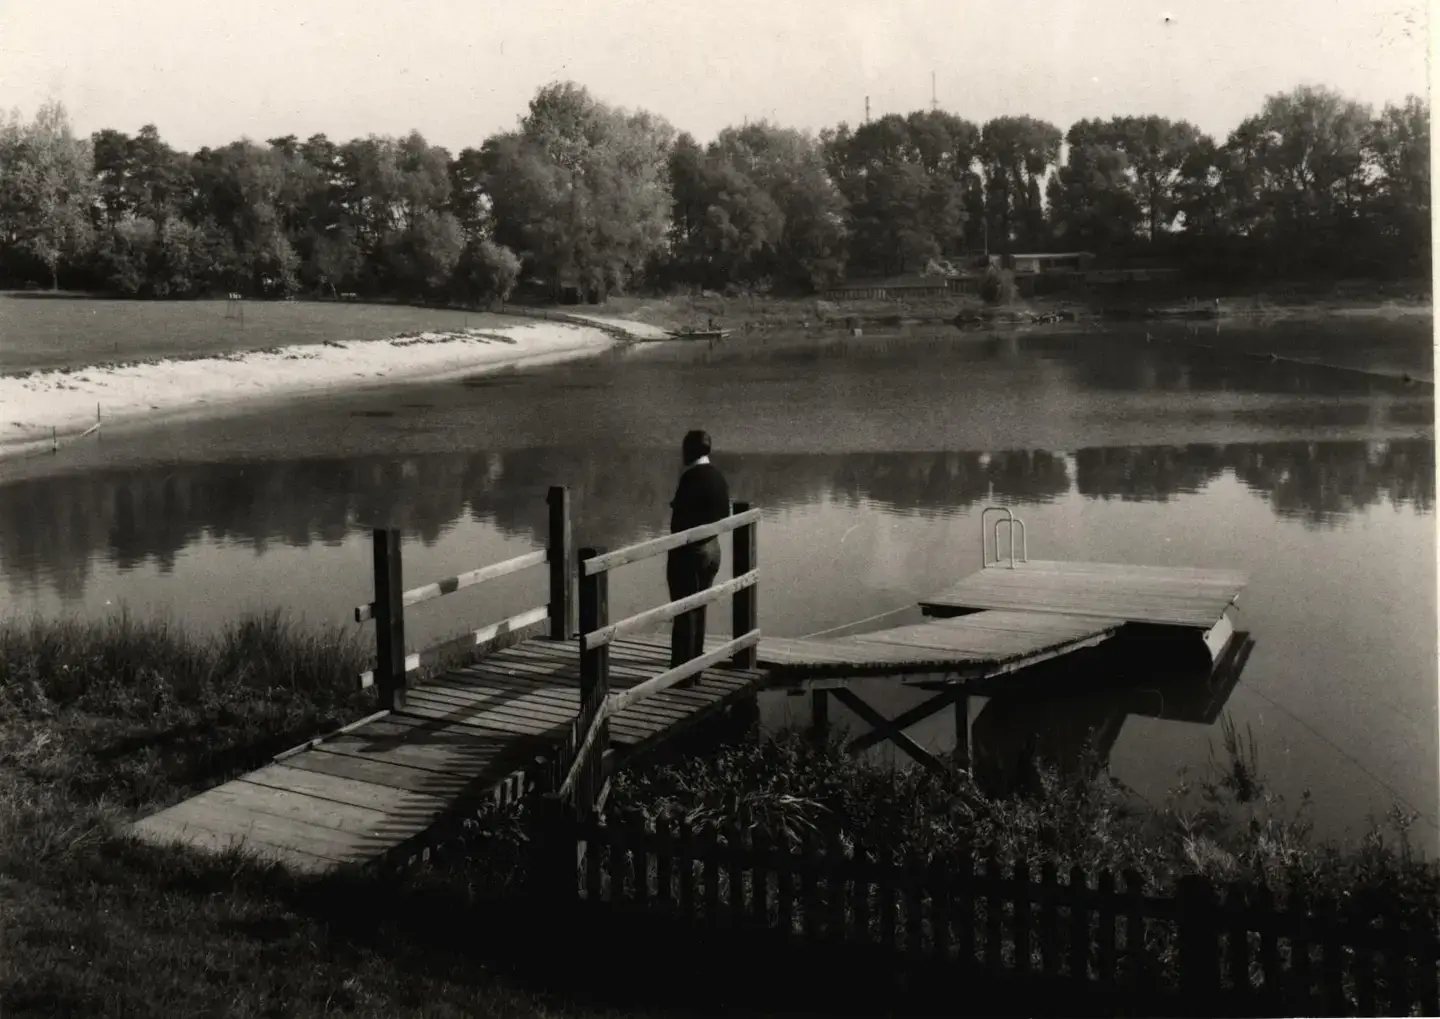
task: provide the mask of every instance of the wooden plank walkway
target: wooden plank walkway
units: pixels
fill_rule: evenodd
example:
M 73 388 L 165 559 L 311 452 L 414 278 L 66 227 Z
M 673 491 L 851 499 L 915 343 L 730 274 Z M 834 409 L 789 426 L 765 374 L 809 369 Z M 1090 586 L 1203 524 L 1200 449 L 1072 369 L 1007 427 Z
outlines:
M 1006 611 L 988 611 L 838 638 L 761 638 L 758 656 L 760 666 L 769 673 L 769 686 L 783 686 L 815 676 L 847 677 L 947 673 L 953 680 L 989 677 L 1022 668 L 1108 640 L 1127 622 L 1123 619 L 1084 618 Z
M 580 708 L 577 643 L 539 638 L 495 652 L 475 664 L 410 689 L 403 709 L 382 715 L 137 822 L 130 831 L 146 842 L 181 842 L 217 851 L 237 844 L 297 870 L 313 873 L 405 854 L 409 845 L 443 818 L 470 804 L 519 796 L 525 782 L 524 771 L 558 744 Z M 713 668 L 702 673 L 693 685 L 661 691 L 618 713 L 611 722 L 612 741 L 620 754 L 636 753 L 670 737 L 755 691 L 764 677 L 760 672 Z M 617 640 L 611 647 L 611 688 L 619 692 L 667 669 L 669 641 Z
M 527 769 L 554 752 L 581 709 L 578 642 L 540 637 L 523 641 L 405 691 L 404 706 L 300 749 L 262 768 L 135 823 L 131 832 L 150 842 L 180 841 L 217 850 L 238 843 L 297 869 L 313 872 L 407 855 L 439 820 L 485 801 L 521 795 Z M 921 605 L 927 613 L 981 610 L 866 634 L 820 639 L 762 637 L 756 670 L 713 668 L 702 673 L 693 685 L 663 689 L 619 711 L 610 721 L 610 741 L 622 758 L 645 751 L 765 686 L 841 685 L 852 676 L 945 674 L 950 681 L 996 677 L 1107 641 L 1132 621 L 1212 628 L 1237 596 L 1245 578 L 1229 571 L 1034 562 L 984 570 Z M 619 638 L 610 645 L 608 689 L 617 694 L 669 669 L 668 633 Z M 727 638 L 711 636 L 706 650 L 718 649 Z
M 949 589 L 919 603 L 926 615 L 952 615 L 960 611 L 991 610 L 1124 620 L 1128 622 L 1205 629 L 1213 628 L 1238 598 L 1247 581 L 1242 573 L 1226 570 L 1036 560 L 987 566 Z

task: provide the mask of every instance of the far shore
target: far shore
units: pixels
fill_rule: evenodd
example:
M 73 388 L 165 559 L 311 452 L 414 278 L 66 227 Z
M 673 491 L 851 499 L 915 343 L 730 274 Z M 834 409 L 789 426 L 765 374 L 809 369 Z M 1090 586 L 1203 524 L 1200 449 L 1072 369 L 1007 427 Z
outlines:
M 1193 298 L 1169 292 L 1074 296 L 1063 294 L 1017 299 L 1007 304 L 989 305 L 972 295 L 831 301 L 822 297 L 724 296 L 714 293 L 657 297 L 631 296 L 612 298 L 604 306 L 587 308 L 589 314 L 606 319 L 617 318 L 666 330 L 713 328 L 748 332 L 797 329 L 938 324 L 985 328 L 1067 321 L 1083 323 L 1184 320 L 1232 321 L 1258 325 L 1338 318 L 1385 321 L 1426 319 L 1434 315 L 1430 293 L 1405 285 L 1366 284 L 1228 294 L 1207 293 Z
M 28 453 L 79 436 L 99 425 L 103 428 L 317 392 L 442 379 L 504 368 L 556 362 L 596 354 L 619 343 L 616 329 L 547 321 L 521 321 L 501 327 L 408 333 L 388 339 L 291 345 L 267 350 L 189 358 L 172 358 L 0 376 L 0 458 Z

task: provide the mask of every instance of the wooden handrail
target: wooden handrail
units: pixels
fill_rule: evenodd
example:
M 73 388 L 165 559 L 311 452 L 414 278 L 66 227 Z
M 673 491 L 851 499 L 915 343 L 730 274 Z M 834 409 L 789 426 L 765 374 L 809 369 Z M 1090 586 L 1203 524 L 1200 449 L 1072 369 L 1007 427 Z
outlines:
M 751 587 L 758 582 L 759 570 L 755 569 L 730 580 L 697 593 L 636 614 L 615 623 L 606 625 L 588 633 L 581 633 L 581 651 L 607 646 L 615 640 L 643 630 L 650 626 L 672 619 L 689 611 L 730 596 L 743 589 Z
M 549 606 L 538 606 L 462 636 L 405 656 L 404 667 L 406 673 L 418 670 L 423 663 L 436 661 L 447 651 L 467 650 L 487 643 L 510 633 L 534 626 L 549 619 L 550 611 Z M 359 688 L 363 689 L 373 685 L 375 678 L 374 670 L 368 670 L 358 675 Z
M 755 509 L 733 514 L 721 520 L 639 543 L 611 552 L 583 560 L 581 564 L 582 576 L 590 576 L 635 562 L 722 534 L 759 521 L 761 517 L 761 510 Z
M 580 773 L 587 763 L 588 752 L 595 743 L 606 719 L 613 711 L 611 698 L 602 700 L 590 725 L 574 756 L 568 773 L 555 794 L 562 800 L 572 794 Z
M 586 762 L 587 755 L 597 739 L 603 723 L 609 718 L 631 706 L 689 677 L 712 667 L 740 650 L 757 645 L 761 637 L 761 630 L 754 629 L 714 650 L 620 692 L 609 694 L 602 700 L 572 761 L 569 772 L 557 791 L 557 795 L 563 799 L 571 793 Z
M 608 700 L 609 710 L 613 714 L 624 710 L 633 704 L 665 689 L 680 681 L 716 665 L 740 650 L 758 645 L 762 632 L 757 628 L 715 649 L 623 691 L 611 694 Z
M 456 591 L 548 562 L 548 551 L 543 549 L 523 554 L 505 561 L 473 570 L 404 592 L 400 600 L 401 607 L 406 607 L 447 595 Z M 356 607 L 354 611 L 356 623 L 362 623 L 374 617 L 376 609 L 375 602 Z

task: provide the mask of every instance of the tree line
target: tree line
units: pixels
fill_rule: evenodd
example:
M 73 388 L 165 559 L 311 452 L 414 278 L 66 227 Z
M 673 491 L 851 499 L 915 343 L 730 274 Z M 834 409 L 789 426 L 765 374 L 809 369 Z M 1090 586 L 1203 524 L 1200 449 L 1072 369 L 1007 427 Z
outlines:
M 415 131 L 404 137 L 245 139 L 188 154 L 170 147 L 152 124 L 131 135 L 110 128 L 77 137 L 61 104 L 47 103 L 27 122 L 17 112 L 0 121 L 0 278 L 163 299 L 212 293 L 358 295 L 481 303 L 508 296 L 519 283 L 556 298 L 682 287 L 812 293 L 844 278 L 908 273 L 990 252 L 1085 250 L 1117 265 L 1157 262 L 1216 277 L 1429 276 L 1429 103 L 1415 96 L 1376 113 L 1330 89 L 1306 86 L 1273 96 L 1220 142 L 1188 123 L 1155 116 L 1081 120 L 1065 131 L 1031 116 L 1004 116 L 980 125 L 943 110 L 925 110 L 809 133 L 765 122 L 727 128 L 705 145 L 651 112 L 619 109 L 568 81 L 540 88 L 516 127 L 453 155 Z

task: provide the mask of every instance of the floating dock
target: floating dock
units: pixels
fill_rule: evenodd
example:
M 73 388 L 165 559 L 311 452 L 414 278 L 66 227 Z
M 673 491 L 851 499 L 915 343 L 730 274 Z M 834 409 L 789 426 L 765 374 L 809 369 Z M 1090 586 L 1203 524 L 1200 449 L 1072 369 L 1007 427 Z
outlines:
M 989 564 L 949 589 L 919 603 L 927 615 L 940 617 L 1003 610 L 1025 615 L 1123 621 L 1138 636 L 1184 638 L 1198 637 L 1214 662 L 1235 633 L 1231 613 L 1247 580 L 1243 574 L 1230 570 L 1143 566 L 1102 563 L 1021 560 Z
M 1027 675 L 1042 676 L 1067 656 L 1092 654 L 1129 634 L 1203 641 L 1213 663 L 1230 642 L 1229 612 L 1246 580 L 1232 571 L 1028 561 L 1012 547 L 1008 562 L 990 562 L 952 588 L 919 603 L 926 621 L 842 638 L 763 637 L 755 623 L 755 529 L 761 514 L 740 503 L 728 519 L 612 552 L 587 548 L 571 556 L 567 492 L 550 492 L 551 532 L 547 548 L 406 591 L 400 585 L 400 535 L 394 530 L 375 531 L 375 602 L 356 608 L 356 620 L 376 622 L 377 667 L 356 680 L 380 689 L 382 711 L 277 757 L 271 764 L 144 818 L 129 828 L 142 841 L 186 843 L 216 851 L 237 844 L 301 871 L 323 872 L 347 865 L 407 861 L 420 855 L 433 828 L 493 803 L 519 798 L 568 754 L 598 760 L 601 776 L 766 688 L 811 692 L 818 719 L 831 695 L 872 727 L 851 745 L 853 752 L 889 739 L 927 767 L 947 767 L 905 737 L 904 728 L 982 689 L 987 696 Z M 550 602 L 477 630 L 457 643 L 478 660 L 417 683 L 406 678 L 437 650 L 405 654 L 404 608 L 544 563 L 550 574 Z M 706 591 L 612 623 L 606 618 L 608 573 L 624 565 L 729 531 L 735 534 L 735 577 Z M 672 669 L 668 633 L 653 632 L 686 610 L 731 597 L 736 634 L 710 637 L 701 659 Z M 885 676 L 937 690 L 929 702 L 886 720 L 846 685 L 862 676 Z M 968 755 L 968 731 L 957 721 L 957 746 Z M 578 627 L 572 612 L 578 573 L 581 597 Z

